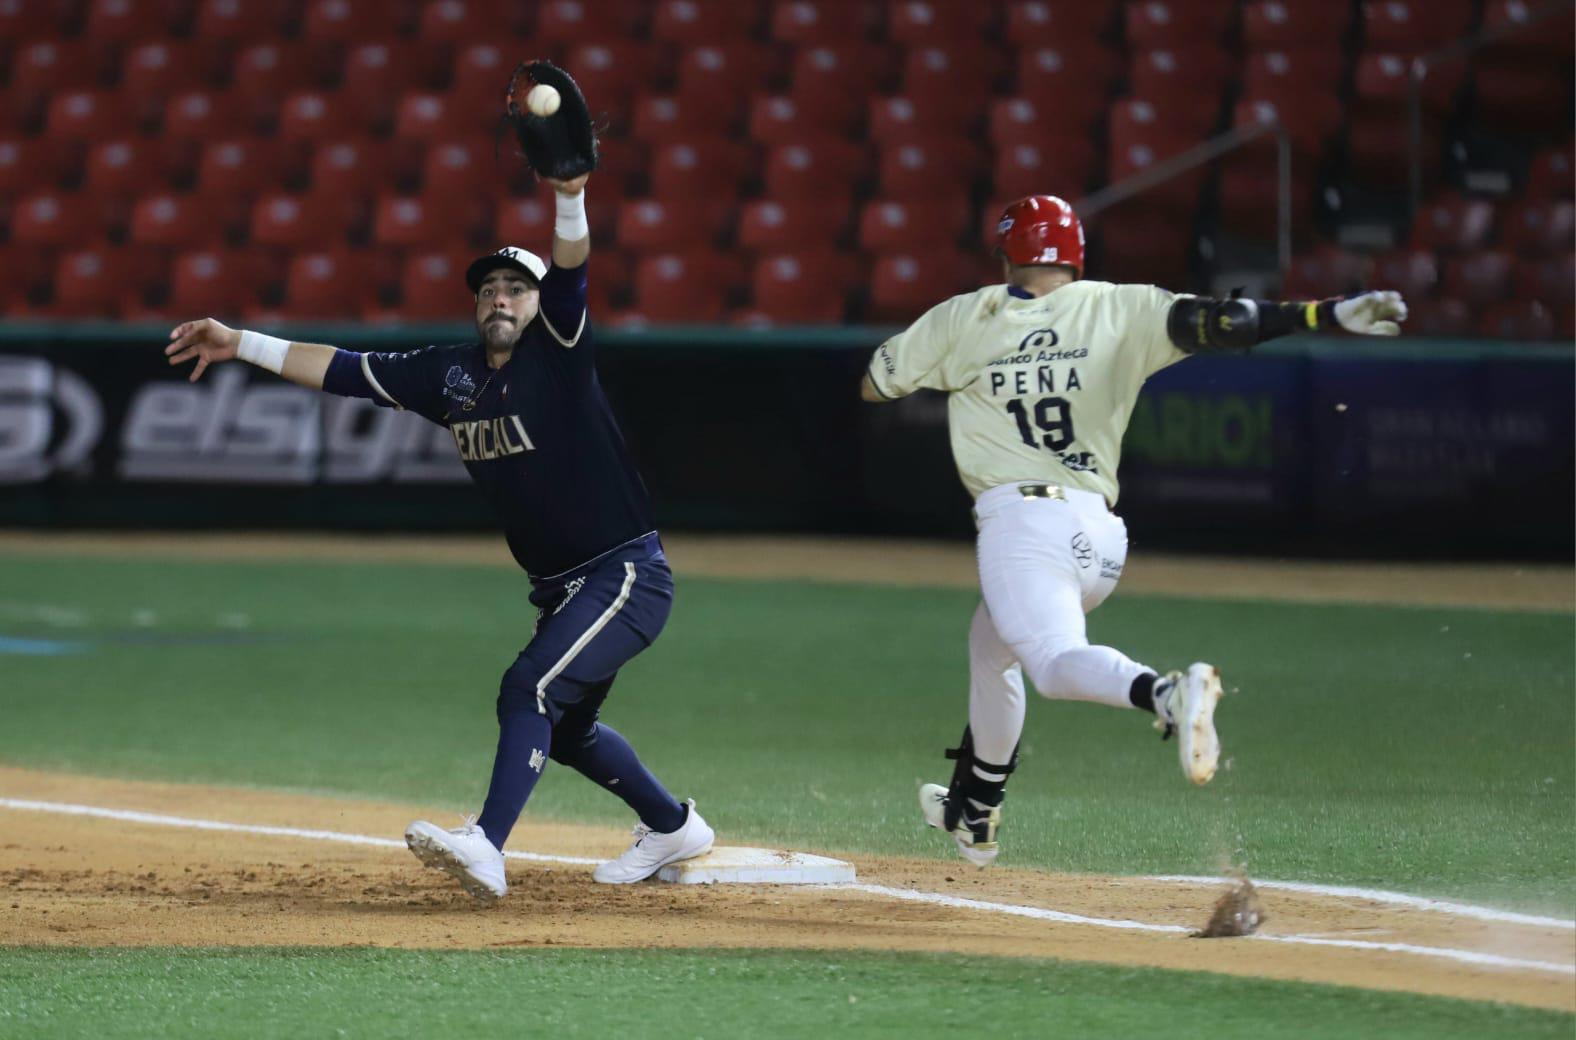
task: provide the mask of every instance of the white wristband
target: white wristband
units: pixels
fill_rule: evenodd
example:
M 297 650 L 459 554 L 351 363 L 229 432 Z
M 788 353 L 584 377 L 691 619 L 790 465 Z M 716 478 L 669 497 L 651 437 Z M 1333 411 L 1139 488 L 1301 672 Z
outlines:
M 556 194 L 556 216 L 554 232 L 557 238 L 566 241 L 575 241 L 588 237 L 589 229 L 585 213 L 584 190 L 574 195 Z
M 282 371 L 290 345 L 288 341 L 249 330 L 243 330 L 237 352 L 238 358 L 278 374 Z

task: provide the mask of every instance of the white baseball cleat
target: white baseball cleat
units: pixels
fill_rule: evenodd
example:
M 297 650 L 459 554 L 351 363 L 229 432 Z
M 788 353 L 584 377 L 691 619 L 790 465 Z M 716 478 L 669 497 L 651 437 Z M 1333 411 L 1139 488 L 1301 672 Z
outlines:
M 1213 720 L 1215 708 L 1223 693 L 1218 668 L 1201 662 L 1192 665 L 1185 674 L 1176 671 L 1168 676 L 1166 687 L 1155 696 L 1156 728 L 1169 737 L 1173 732 L 1178 736 L 1180 762 L 1185 776 L 1196 785 L 1206 784 L 1215 775 L 1221 748 Z
M 470 822 L 458 828 L 446 830 L 426 821 L 416 821 L 406 829 L 405 836 L 408 847 L 424 865 L 444 871 L 457 879 L 465 890 L 478 899 L 489 902 L 501 899 L 507 891 L 503 854 L 490 843 L 481 828 Z
M 594 881 L 606 884 L 628 884 L 644 880 L 668 864 L 702 855 L 711 849 L 715 835 L 713 830 L 697 812 L 693 799 L 686 801 L 687 811 L 684 823 L 676 832 L 660 833 L 639 822 L 633 830 L 634 840 L 622 855 L 597 866 L 593 873 Z
M 982 869 L 990 865 L 997 857 L 999 850 L 996 833 L 1001 821 L 1001 810 L 999 806 L 990 807 L 970 816 L 973 804 L 965 806 L 957 827 L 951 833 L 959 853 L 967 862 Z M 938 784 L 923 784 L 919 790 L 919 800 L 925 822 L 932 827 L 946 831 L 945 821 L 948 788 Z

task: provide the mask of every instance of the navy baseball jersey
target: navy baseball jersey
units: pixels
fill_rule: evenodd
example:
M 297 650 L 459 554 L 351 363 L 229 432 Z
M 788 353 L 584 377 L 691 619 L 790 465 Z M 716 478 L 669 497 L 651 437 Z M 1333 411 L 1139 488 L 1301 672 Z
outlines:
M 361 366 L 381 405 L 408 409 L 450 430 L 464 465 L 500 515 L 509 546 L 517 562 L 534 578 L 555 576 L 655 530 L 648 494 L 631 458 L 596 375 L 594 341 L 586 316 L 586 266 L 570 269 L 549 267 L 540 286 L 540 315 L 525 328 L 508 362 L 495 371 L 488 366 L 484 347 L 478 342 L 397 353 L 362 354 Z

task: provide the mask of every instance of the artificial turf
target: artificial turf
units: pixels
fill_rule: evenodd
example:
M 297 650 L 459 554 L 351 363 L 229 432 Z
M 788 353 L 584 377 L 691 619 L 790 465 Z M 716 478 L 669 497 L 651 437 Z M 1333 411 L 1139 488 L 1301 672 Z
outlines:
M 1401 994 L 1206 974 L 1056 962 L 955 956 L 757 951 L 461 951 L 240 949 L 55 950 L 0 948 L 0 1034 L 18 1037 L 149 1038 L 475 1036 L 690 1038 L 991 1036 L 996 1037 L 1105 1037 L 1222 1040 L 1276 1036 L 1335 1039 L 1362 1036 L 1431 1039 L 1570 1037 L 1572 1016 L 1552 1012 Z
M 1186 601 L 1118 594 L 1091 617 L 1091 635 L 1164 669 L 1202 658 L 1221 665 L 1230 692 L 1217 717 L 1226 750 L 1221 774 L 1203 790 L 1184 783 L 1173 755 L 1137 712 L 1034 699 L 1005 811 L 1003 865 L 1120 873 L 1212 872 L 1230 859 L 1262 877 L 1383 886 L 1571 915 L 1576 908 L 1576 780 L 1571 615 L 1473 610 Z M 119 775 L 333 792 L 476 809 L 484 790 L 494 741 L 496 682 L 533 626 L 524 576 L 488 566 L 126 560 L 0 556 L 0 762 Z M 679 795 L 692 795 L 725 838 L 821 849 L 947 856 L 947 844 L 917 824 L 915 783 L 948 775 L 940 750 L 955 743 L 965 721 L 966 631 L 975 596 L 959 590 L 683 579 L 667 633 L 623 673 L 604 712 Z M 564 769 L 549 769 L 528 810 L 553 818 L 626 823 L 624 806 Z

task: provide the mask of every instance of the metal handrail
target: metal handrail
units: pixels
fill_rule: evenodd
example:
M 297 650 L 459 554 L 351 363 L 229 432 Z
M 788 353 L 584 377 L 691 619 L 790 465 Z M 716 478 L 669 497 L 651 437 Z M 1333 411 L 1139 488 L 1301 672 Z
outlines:
M 1449 61 L 1461 59 L 1486 46 L 1522 32 L 1552 18 L 1571 11 L 1571 0 L 1554 0 L 1529 14 L 1525 21 L 1508 23 L 1496 29 L 1483 30 L 1472 36 L 1430 53 L 1413 59 L 1409 72 L 1408 97 L 1409 143 L 1409 189 L 1410 215 L 1414 219 L 1422 204 L 1422 88 L 1430 69 Z
M 1265 136 L 1273 133 L 1277 140 L 1277 246 L 1280 271 L 1284 274 L 1289 268 L 1291 260 L 1291 154 L 1289 134 L 1279 120 L 1255 123 L 1251 126 L 1229 130 L 1190 149 L 1157 163 L 1145 170 L 1073 202 L 1073 207 L 1082 219 L 1088 220 L 1104 210 Z

